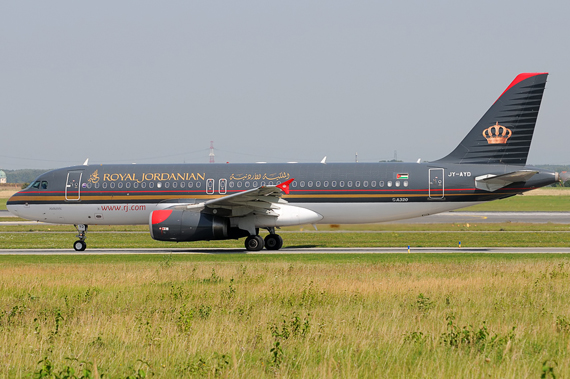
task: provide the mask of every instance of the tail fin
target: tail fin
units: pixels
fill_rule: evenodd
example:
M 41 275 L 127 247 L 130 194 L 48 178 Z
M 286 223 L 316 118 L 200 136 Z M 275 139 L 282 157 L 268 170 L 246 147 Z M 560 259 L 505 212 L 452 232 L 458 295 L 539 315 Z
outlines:
M 525 165 L 529 150 L 547 78 L 548 73 L 524 73 L 517 76 L 453 152 L 436 162 L 467 164 L 502 164 Z

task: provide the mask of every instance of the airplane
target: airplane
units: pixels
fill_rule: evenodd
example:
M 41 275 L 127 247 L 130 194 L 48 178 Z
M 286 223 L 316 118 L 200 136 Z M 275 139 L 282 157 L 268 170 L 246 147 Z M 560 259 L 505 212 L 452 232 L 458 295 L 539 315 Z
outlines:
M 15 194 L 7 202 L 7 209 L 18 217 L 41 222 L 76 225 L 78 240 L 72 245 L 76 251 L 85 251 L 88 225 L 125 225 L 148 224 L 151 237 L 156 240 L 180 242 L 245 238 L 246 251 L 279 250 L 283 245 L 283 239 L 275 231 L 280 227 L 307 224 L 375 223 L 424 216 L 469 206 L 483 202 L 505 198 L 561 181 L 561 174 L 525 166 L 546 82 L 547 73 L 523 73 L 518 75 L 453 151 L 445 157 L 431 162 L 327 163 L 325 158 L 321 163 L 187 164 L 142 164 L 82 165 L 58 169 L 40 175 L 31 185 Z M 261 228 L 270 232 L 264 239 L 259 234 Z

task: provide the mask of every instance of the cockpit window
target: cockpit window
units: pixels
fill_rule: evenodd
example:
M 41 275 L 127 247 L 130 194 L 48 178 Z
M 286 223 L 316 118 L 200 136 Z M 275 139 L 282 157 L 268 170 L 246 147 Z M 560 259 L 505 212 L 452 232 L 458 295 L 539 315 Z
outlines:
M 28 188 L 41 189 L 45 190 L 46 189 L 48 188 L 48 181 L 36 181 L 32 183 Z

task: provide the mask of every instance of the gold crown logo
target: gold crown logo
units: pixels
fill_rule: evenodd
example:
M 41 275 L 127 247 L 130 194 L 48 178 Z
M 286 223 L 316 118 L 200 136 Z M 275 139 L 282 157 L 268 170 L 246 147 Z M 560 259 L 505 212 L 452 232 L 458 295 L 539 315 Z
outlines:
M 497 121 L 496 124 L 491 126 L 483 131 L 483 135 L 487 140 L 488 144 L 506 144 L 507 140 L 511 137 L 513 131 L 501 125 L 499 125 Z

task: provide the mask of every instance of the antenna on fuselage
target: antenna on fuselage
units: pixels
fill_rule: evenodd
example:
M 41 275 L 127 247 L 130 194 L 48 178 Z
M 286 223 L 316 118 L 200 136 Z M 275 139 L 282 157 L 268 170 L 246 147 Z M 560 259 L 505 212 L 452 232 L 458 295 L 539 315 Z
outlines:
M 88 164 L 89 158 L 87 158 L 83 164 L 83 165 L 87 166 Z
M 324 156 L 324 157 L 321 161 L 320 163 L 322 164 L 326 164 L 326 162 L 327 156 Z

